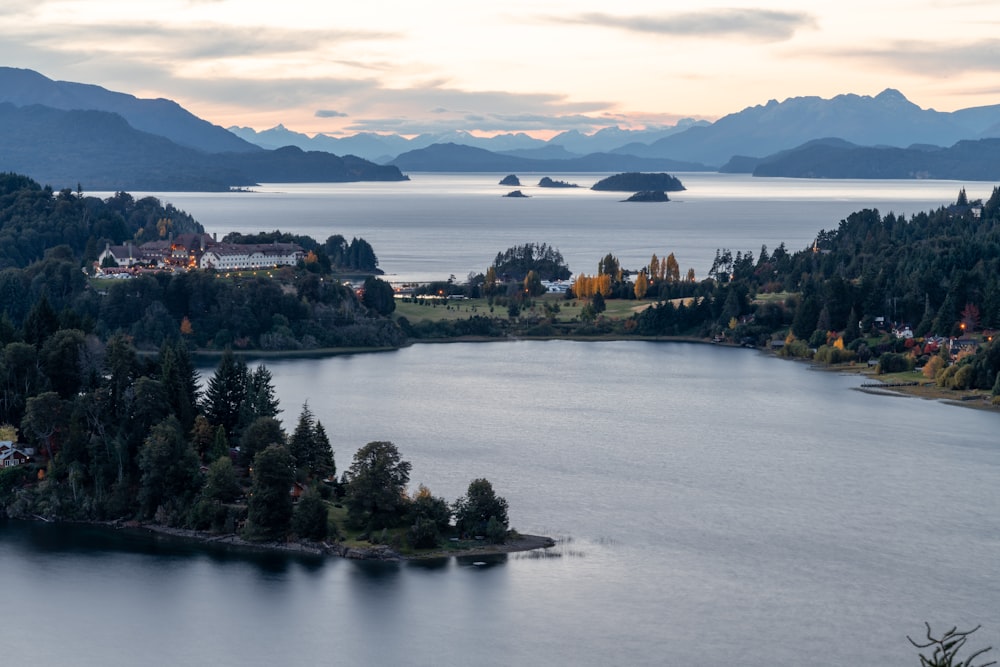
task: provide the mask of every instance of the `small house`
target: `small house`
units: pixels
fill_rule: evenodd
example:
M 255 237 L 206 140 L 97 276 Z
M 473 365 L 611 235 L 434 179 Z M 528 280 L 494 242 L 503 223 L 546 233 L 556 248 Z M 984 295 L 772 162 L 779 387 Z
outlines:
M 16 447 L 11 441 L 0 441 L 0 469 L 19 466 L 28 463 L 30 457 L 28 453 L 21 449 Z

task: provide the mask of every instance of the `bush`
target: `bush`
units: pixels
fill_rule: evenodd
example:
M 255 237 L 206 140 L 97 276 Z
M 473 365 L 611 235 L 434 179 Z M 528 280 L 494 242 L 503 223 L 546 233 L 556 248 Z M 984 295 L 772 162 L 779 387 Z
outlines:
M 292 529 L 300 538 L 314 540 L 324 540 L 328 534 L 328 512 L 326 504 L 317 492 L 310 489 L 303 494 L 295 508 L 292 520 Z
M 876 370 L 877 374 L 895 373 L 911 371 L 915 362 L 911 356 L 904 354 L 890 352 L 886 352 L 880 357 Z
M 408 540 L 411 546 L 416 549 L 427 549 L 437 547 L 440 537 L 436 524 L 433 520 L 421 517 L 411 526 L 408 532 Z
M 855 353 L 850 350 L 841 349 L 833 346 L 826 345 L 822 345 L 817 351 L 814 356 L 814 360 L 819 363 L 830 364 L 835 364 L 851 362 L 855 359 Z

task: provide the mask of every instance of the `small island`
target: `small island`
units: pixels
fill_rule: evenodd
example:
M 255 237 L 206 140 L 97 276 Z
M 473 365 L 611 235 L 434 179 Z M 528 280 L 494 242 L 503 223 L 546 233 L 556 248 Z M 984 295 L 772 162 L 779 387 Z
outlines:
M 502 179 L 499 183 L 499 185 L 506 186 L 520 186 L 521 184 L 519 178 L 514 174 L 509 174 Z
M 501 196 L 512 198 L 527 198 L 530 196 L 525 194 L 520 190 L 515 190 Z
M 626 199 L 622 202 L 666 202 L 670 201 L 668 195 L 662 191 L 651 190 L 637 192 Z
M 625 192 L 658 191 L 664 192 L 681 191 L 686 189 L 678 178 L 665 173 L 651 173 L 630 172 L 617 174 L 606 178 L 593 185 L 591 189 L 597 191 L 614 191 Z
M 539 180 L 538 187 L 555 188 L 578 188 L 579 185 L 559 180 L 554 180 L 546 176 Z

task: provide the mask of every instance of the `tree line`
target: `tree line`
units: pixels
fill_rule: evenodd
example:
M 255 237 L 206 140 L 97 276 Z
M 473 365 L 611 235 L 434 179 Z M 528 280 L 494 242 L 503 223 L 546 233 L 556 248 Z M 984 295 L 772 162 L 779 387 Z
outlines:
M 333 505 L 345 506 L 345 525 L 378 542 L 392 531 L 394 543 L 420 549 L 433 548 L 450 535 L 475 535 L 503 543 L 508 531 L 507 503 L 486 479 L 473 480 L 466 495 L 450 504 L 421 485 L 411 497 L 406 491 L 411 467 L 391 442 L 372 442 L 359 449 L 348 469 L 339 477 L 328 433 L 307 404 L 302 407 L 294 429 L 286 433 L 271 374 L 263 364 L 252 368 L 228 350 L 203 390 L 184 341 L 167 342 L 155 357 L 142 357 L 124 336 L 114 336 L 108 344 L 91 349 L 90 367 L 71 379 L 52 375 L 57 366 L 32 376 L 29 365 L 20 367 L 16 385 L 5 386 L 5 433 L 13 433 L 37 449 L 36 464 L 0 470 L 0 510 L 12 516 L 75 520 L 134 520 L 219 533 L 238 533 L 253 540 L 337 539 L 341 526 L 330 517 Z

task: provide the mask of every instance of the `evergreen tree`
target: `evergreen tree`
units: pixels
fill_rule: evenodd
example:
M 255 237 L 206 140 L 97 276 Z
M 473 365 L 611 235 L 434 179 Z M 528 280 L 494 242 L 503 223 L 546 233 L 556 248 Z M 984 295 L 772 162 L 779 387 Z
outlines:
M 248 504 L 248 514 L 247 537 L 256 540 L 275 540 L 284 538 L 288 531 L 293 512 L 293 503 L 290 492 L 295 480 L 293 459 L 285 447 L 278 445 L 271 445 L 256 455 L 253 462 L 253 472 L 250 498 Z
M 316 475 L 324 479 L 336 473 L 329 441 L 324 428 L 315 419 L 306 402 L 303 406 L 296 428 L 289 440 L 289 450 L 296 462 L 296 466 L 310 475 Z
M 247 399 L 248 377 L 249 373 L 245 362 L 235 357 L 228 347 L 221 357 L 220 362 L 214 374 L 208 383 L 204 400 L 204 411 L 211 424 L 224 427 L 228 437 L 235 436 L 240 420 L 242 406 Z
M 491 520 L 505 531 L 508 527 L 507 502 L 504 498 L 496 495 L 490 482 L 483 478 L 472 480 L 469 486 L 466 495 L 455 502 L 454 511 L 456 526 L 462 534 L 471 535 L 482 535 L 486 534 Z M 497 532 L 494 527 L 493 534 Z
M 254 419 L 261 417 L 267 417 L 276 418 L 281 412 L 273 383 L 273 376 L 266 366 L 260 364 L 249 376 L 247 403 L 251 405 Z
M 57 314 L 50 304 L 47 295 L 43 294 L 28 313 L 23 324 L 23 340 L 39 349 L 47 338 L 56 332 L 59 328 L 59 319 Z
M 172 343 L 164 343 L 160 351 L 160 378 L 164 385 L 168 401 L 173 413 L 177 417 L 185 431 L 190 431 L 194 426 L 198 393 L 198 377 L 184 343 L 179 340 Z
M 310 469 L 312 464 L 314 446 L 315 420 L 307 401 L 303 406 L 295 429 L 289 439 L 288 448 L 298 468 Z
M 240 443 L 240 452 L 242 464 L 249 466 L 257 454 L 271 445 L 285 445 L 285 435 L 279 422 L 271 417 L 261 417 L 254 420 L 242 433 Z
M 372 530 L 396 524 L 405 511 L 408 499 L 405 495 L 405 487 L 409 480 L 411 464 L 402 460 L 398 450 L 393 443 L 384 441 L 369 442 L 355 454 L 351 467 L 345 474 L 348 519 L 353 525 Z
M 336 475 L 336 467 L 332 447 L 323 425 L 317 419 L 314 435 L 315 451 L 316 453 L 314 467 L 314 472 L 322 479 L 333 479 Z
M 152 517 L 162 505 L 167 505 L 168 520 L 171 524 L 178 521 L 189 505 L 200 485 L 199 463 L 196 454 L 184 437 L 184 433 L 177 419 L 171 416 L 153 427 L 139 452 L 139 467 L 141 474 L 138 498 L 143 516 Z

